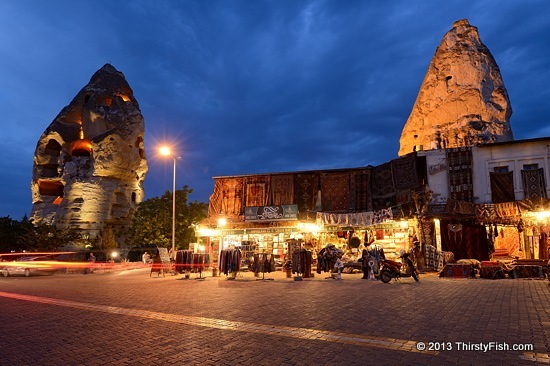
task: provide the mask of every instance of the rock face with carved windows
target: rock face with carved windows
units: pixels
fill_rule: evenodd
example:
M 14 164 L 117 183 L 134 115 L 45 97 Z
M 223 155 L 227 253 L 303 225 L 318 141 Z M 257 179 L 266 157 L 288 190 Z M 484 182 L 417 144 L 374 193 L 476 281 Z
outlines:
M 106 64 L 92 76 L 91 80 L 55 118 L 40 137 L 36 146 L 31 184 L 32 198 L 31 219 L 35 222 L 53 223 L 59 228 L 76 228 L 93 238 L 105 228 L 115 229 L 129 227 L 137 205 L 144 198 L 143 183 L 148 168 L 144 147 L 144 120 L 137 101 L 124 75 L 110 64 Z
M 403 129 L 400 141 L 399 156 L 418 150 L 471 146 L 495 142 L 512 141 L 513 136 L 509 121 L 512 113 L 511 106 L 498 65 L 488 49 L 481 41 L 477 28 L 469 24 L 468 20 L 464 19 L 455 22 L 452 29 L 445 34 L 431 61 L 410 115 Z

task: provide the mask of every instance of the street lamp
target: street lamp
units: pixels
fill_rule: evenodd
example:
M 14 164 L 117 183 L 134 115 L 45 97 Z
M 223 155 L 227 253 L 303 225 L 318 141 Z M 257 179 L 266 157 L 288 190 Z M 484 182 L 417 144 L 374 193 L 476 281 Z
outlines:
M 172 254 L 174 260 L 176 255 L 175 244 L 175 235 L 176 213 L 176 161 L 177 157 L 172 154 L 170 147 L 162 146 L 159 150 L 160 154 L 164 156 L 169 156 L 173 158 L 173 186 L 172 209 Z

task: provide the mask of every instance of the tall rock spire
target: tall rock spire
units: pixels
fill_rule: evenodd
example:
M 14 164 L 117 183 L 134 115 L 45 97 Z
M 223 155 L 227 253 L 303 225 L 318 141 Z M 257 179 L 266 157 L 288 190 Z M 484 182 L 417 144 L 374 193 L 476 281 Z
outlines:
M 35 152 L 31 185 L 32 203 L 31 219 L 35 222 L 53 223 L 59 228 L 76 228 L 93 238 L 107 227 L 114 229 L 128 227 L 131 223 L 137 203 L 141 202 L 144 195 L 142 185 L 148 168 L 144 148 L 144 120 L 132 91 L 123 74 L 107 63 L 92 76 L 91 80 L 57 116 L 40 137 Z
M 514 140 L 509 121 L 512 111 L 509 99 L 497 64 L 487 47 L 481 41 L 476 27 L 469 24 L 468 20 L 464 19 L 455 22 L 452 29 L 445 34 L 432 59 L 410 115 L 403 129 L 400 141 L 399 157 L 418 149 L 431 149 L 478 145 L 486 143 Z

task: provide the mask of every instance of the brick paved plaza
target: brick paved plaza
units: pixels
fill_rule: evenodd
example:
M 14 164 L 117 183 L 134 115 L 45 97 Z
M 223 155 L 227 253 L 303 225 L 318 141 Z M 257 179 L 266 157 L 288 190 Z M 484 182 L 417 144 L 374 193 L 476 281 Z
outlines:
M 425 365 L 429 364 L 500 365 L 524 365 L 549 364 L 550 314 L 550 290 L 548 280 L 513 279 L 495 280 L 473 279 L 441 279 L 434 275 L 423 275 L 419 284 L 410 279 L 384 284 L 378 281 L 361 280 L 359 274 L 344 274 L 341 281 L 327 279 L 322 275 L 300 281 L 287 278 L 281 271 L 271 274 L 272 281 L 259 281 L 250 273 L 244 273 L 235 280 L 228 280 L 223 276 L 184 280 L 182 275 L 150 276 L 148 268 L 89 274 L 66 274 L 53 276 L 0 278 L 0 365 L 295 365 Z M 526 349 L 519 351 L 510 349 L 517 344 Z M 418 350 L 419 342 L 425 344 L 427 350 Z

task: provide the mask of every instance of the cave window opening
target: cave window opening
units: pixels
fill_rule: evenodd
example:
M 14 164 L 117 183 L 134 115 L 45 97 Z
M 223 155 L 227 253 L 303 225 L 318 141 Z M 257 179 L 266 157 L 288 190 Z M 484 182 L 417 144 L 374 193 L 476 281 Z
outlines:
M 131 200 L 134 204 L 136 201 L 136 193 L 134 192 L 132 192 L 131 196 Z
M 91 143 L 89 140 L 85 139 L 81 139 L 76 141 L 72 143 L 71 150 L 71 156 L 78 157 L 90 157 L 92 148 Z
M 60 156 L 62 148 L 60 144 L 55 140 L 51 139 L 52 140 L 49 140 L 45 147 L 44 153 L 48 155 L 56 158 Z
M 58 166 L 57 164 L 46 164 L 41 166 L 42 168 L 42 176 L 46 178 L 54 178 L 59 177 Z
M 48 196 L 63 197 L 64 193 L 64 186 L 62 182 L 55 180 L 45 180 L 39 179 L 38 181 L 39 193 L 44 196 Z

